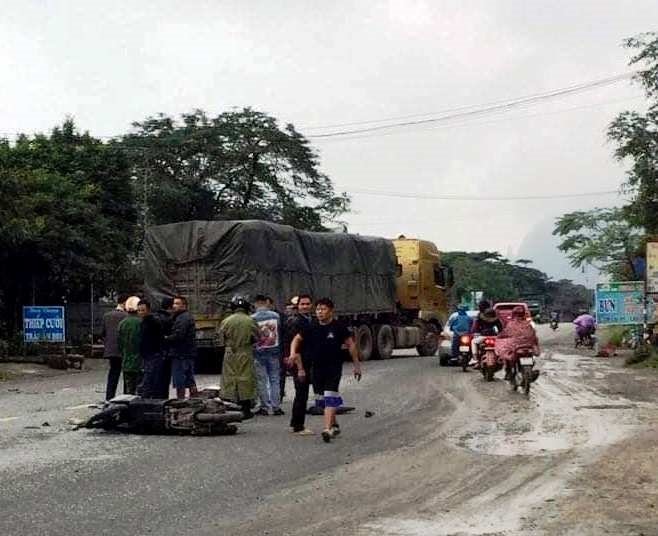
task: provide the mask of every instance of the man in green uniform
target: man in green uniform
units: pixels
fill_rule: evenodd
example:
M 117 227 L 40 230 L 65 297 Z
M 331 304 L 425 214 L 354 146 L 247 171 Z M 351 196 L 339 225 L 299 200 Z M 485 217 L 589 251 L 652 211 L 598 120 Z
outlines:
M 141 298 L 133 296 L 126 300 L 125 307 L 128 316 L 119 323 L 118 330 L 118 344 L 120 353 L 122 357 L 122 365 L 124 384 L 124 394 L 136 394 L 137 387 L 141 381 L 142 371 L 142 360 L 139 352 L 140 346 L 141 321 L 137 314 L 138 306 Z
M 254 365 L 253 345 L 256 340 L 258 329 L 256 323 L 248 314 L 250 306 L 247 300 L 241 296 L 235 296 L 231 301 L 232 314 L 222 321 L 220 328 L 220 336 L 225 347 L 222 374 L 222 393 L 224 397 L 241 405 L 245 418 L 250 418 L 254 415 L 251 410 L 256 394 L 256 379 Z

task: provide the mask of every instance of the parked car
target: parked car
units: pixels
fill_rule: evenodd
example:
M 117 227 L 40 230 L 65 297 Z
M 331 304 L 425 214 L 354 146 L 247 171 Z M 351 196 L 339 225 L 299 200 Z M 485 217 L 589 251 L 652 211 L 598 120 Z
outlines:
M 535 329 L 535 323 L 533 320 L 531 312 L 527 304 L 523 302 L 501 302 L 495 304 L 493 308 L 504 327 L 511 318 L 513 309 L 516 307 L 520 306 L 524 308 L 526 318 Z

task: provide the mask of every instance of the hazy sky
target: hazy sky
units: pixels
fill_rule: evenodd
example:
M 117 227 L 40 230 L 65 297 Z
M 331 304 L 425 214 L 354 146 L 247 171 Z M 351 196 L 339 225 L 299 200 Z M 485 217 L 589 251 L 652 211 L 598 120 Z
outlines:
M 3 1 L 0 18 L 0 133 L 45 131 L 69 115 L 96 136 L 110 136 L 128 131 L 131 122 L 159 112 L 177 114 L 201 107 L 213 115 L 233 107 L 251 106 L 294 124 L 307 135 L 331 131 L 330 125 L 412 115 L 425 118 L 444 110 L 540 93 L 628 72 L 628 52 L 620 47 L 623 38 L 656 28 L 658 4 L 655 0 L 528 1 L 291 1 L 49 1 Z M 401 234 L 431 239 L 443 250 L 500 250 L 503 254 L 533 252 L 539 268 L 558 265 L 547 262 L 559 254 L 548 238 L 552 218 L 566 211 L 615 204 L 616 196 L 532 201 L 456 201 L 371 196 L 355 191 L 371 190 L 432 196 L 441 195 L 516 196 L 615 190 L 623 177 L 623 167 L 613 161 L 605 135 L 607 123 L 621 110 L 644 106 L 639 88 L 622 83 L 503 114 L 402 129 L 348 139 L 315 139 L 324 171 L 331 176 L 339 190 L 353 193 L 353 214 L 347 218 L 352 232 L 389 236 Z

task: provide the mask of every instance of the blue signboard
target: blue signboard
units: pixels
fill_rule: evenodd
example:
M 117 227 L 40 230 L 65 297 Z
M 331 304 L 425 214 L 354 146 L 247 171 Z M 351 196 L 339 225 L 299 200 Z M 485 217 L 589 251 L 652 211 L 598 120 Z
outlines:
M 23 308 L 23 320 L 24 342 L 54 342 L 65 343 L 65 320 L 64 307 L 58 306 L 27 306 Z
M 619 325 L 642 324 L 644 320 L 644 282 L 640 281 L 616 282 L 604 284 L 598 284 L 596 290 L 596 317 L 598 325 Z

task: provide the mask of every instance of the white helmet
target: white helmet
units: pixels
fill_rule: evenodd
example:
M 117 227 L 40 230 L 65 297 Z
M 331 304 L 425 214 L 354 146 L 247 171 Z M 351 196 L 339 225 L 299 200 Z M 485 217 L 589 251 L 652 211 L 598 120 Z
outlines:
M 125 310 L 128 312 L 136 312 L 138 309 L 138 305 L 141 300 L 139 297 L 135 296 L 131 296 L 126 300 L 125 305 Z

